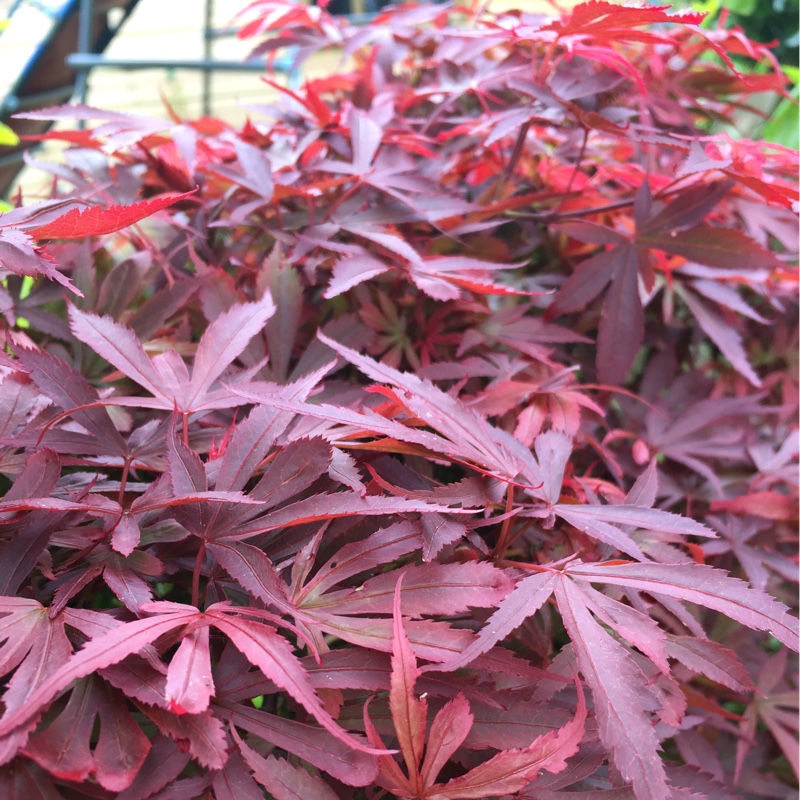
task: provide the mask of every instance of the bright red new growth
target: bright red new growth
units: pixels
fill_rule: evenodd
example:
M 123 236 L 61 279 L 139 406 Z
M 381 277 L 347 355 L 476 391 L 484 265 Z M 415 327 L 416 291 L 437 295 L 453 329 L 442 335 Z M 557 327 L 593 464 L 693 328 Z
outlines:
M 385 796 L 415 800 L 634 797 L 638 800 L 792 796 L 797 778 L 797 216 L 797 152 L 716 132 L 761 94 L 784 89 L 768 49 L 733 31 L 705 30 L 696 13 L 587 1 L 558 19 L 473 6 L 405 6 L 357 27 L 315 5 L 259 0 L 244 14 L 242 34 L 261 37 L 255 52 L 304 62 L 323 49 L 340 48 L 353 69 L 291 89 L 269 78 L 270 103 L 239 129 L 215 119 L 142 118 L 81 106 L 33 112 L 40 118 L 94 120 L 83 135 L 59 134 L 81 153 L 53 170 L 57 190 L 48 201 L 0 216 L 0 483 L 0 798 L 131 800 L 328 800 Z M 158 223 L 118 232 L 159 211 Z
M 106 208 L 99 206 L 92 206 L 84 209 L 76 208 L 48 223 L 28 230 L 29 234 L 38 240 L 51 239 L 75 239 L 109 234 L 123 229 L 162 210 L 195 193 L 196 189 L 179 194 L 171 191 L 152 200 L 147 200 L 128 206 L 116 205 Z

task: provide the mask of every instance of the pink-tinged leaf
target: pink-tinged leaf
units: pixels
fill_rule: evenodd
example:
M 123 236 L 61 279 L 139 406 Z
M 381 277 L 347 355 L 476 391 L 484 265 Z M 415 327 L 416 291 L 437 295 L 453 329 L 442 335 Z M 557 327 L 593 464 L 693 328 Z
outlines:
M 424 620 L 410 620 L 405 625 L 406 632 L 416 657 L 435 662 L 444 662 L 457 656 L 469 646 L 475 637 L 470 631 L 454 628 L 447 623 Z M 391 619 L 355 618 L 342 616 L 319 614 L 317 622 L 320 629 L 359 646 L 384 652 L 392 652 L 392 623 Z
M 60 359 L 56 358 L 45 351 L 20 348 L 14 348 L 14 353 L 29 373 L 31 378 L 41 391 L 49 397 L 64 410 L 72 412 L 70 416 L 97 437 L 99 441 L 119 452 L 125 451 L 125 442 L 113 423 L 106 408 L 86 408 L 82 410 L 72 411 L 81 406 L 89 406 L 99 399 L 98 393 L 81 373 Z
M 382 496 L 363 496 L 354 492 L 342 492 L 334 494 L 322 494 L 306 498 L 281 508 L 242 526 L 228 534 L 219 535 L 216 540 L 243 539 L 276 529 L 342 517 L 355 516 L 381 516 L 414 512 L 423 513 L 431 511 L 459 514 L 475 514 L 477 509 L 453 509 L 442 505 Z
M 127 559 L 114 554 L 109 553 L 104 560 L 103 573 L 103 580 L 123 604 L 134 613 L 138 614 L 141 605 L 152 601 L 152 592 L 148 584 L 134 570 Z
M 389 699 L 389 705 L 399 746 L 407 767 L 409 778 L 409 784 L 415 792 L 419 792 L 421 788 L 419 769 L 425 744 L 425 738 L 427 714 L 427 701 L 419 699 L 414 694 L 415 683 L 421 674 L 403 626 L 401 603 L 401 587 L 403 580 L 402 574 L 397 580 L 394 592 L 393 611 L 393 646 L 391 662 L 392 668 Z
M 658 752 L 660 745 L 648 713 L 657 709 L 657 702 L 647 686 L 647 679 L 624 647 L 607 633 L 592 617 L 586 607 L 583 596 L 566 576 L 559 575 L 556 596 L 565 627 L 571 639 L 580 670 L 592 692 L 602 741 L 611 752 L 615 765 L 624 779 L 632 783 L 637 796 L 643 800 L 667 800 L 670 795 L 663 764 Z
M 666 644 L 666 634 L 656 622 L 645 614 L 594 589 L 590 585 L 576 583 L 571 587 L 583 593 L 583 601 L 588 609 L 603 623 L 614 630 L 648 657 L 665 676 L 670 674 Z
M 263 624 L 210 609 L 206 615 L 212 619 L 212 624 L 225 634 L 239 651 L 255 666 L 306 708 L 329 733 L 354 748 L 369 753 L 374 752 L 356 738 L 339 727 L 324 707 L 310 683 L 299 659 L 295 656 L 289 643 L 272 628 Z
M 354 457 L 339 448 L 332 448 L 330 463 L 327 470 L 329 477 L 363 496 L 367 494 L 367 490 L 357 463 Z
M 706 538 L 716 538 L 715 531 L 694 520 L 657 509 L 636 507 L 622 504 L 616 505 L 580 505 L 558 504 L 552 508 L 558 516 L 585 533 L 618 549 L 640 560 L 645 561 L 645 555 L 627 533 L 614 526 L 623 525 L 654 531 L 686 536 L 702 536 Z
M 380 787 L 389 791 L 399 797 L 410 797 L 414 794 L 420 795 L 411 785 L 409 780 L 391 755 L 378 756 L 378 774 L 375 781 Z M 369 709 L 371 698 L 364 703 L 362 713 L 364 730 L 370 744 L 376 748 L 384 744 L 370 716 Z
M 51 260 L 37 247 L 29 234 L 15 228 L 1 228 L 0 233 L 0 263 L 4 268 L 17 275 L 26 276 L 42 275 L 61 284 L 78 296 L 83 297 L 82 293 L 75 287 L 69 279 L 58 270 L 55 262 Z
M 490 796 L 510 794 L 519 791 L 537 778 L 543 769 L 556 774 L 567 767 L 566 760 L 577 752 L 585 731 L 585 724 L 587 713 L 583 691 L 579 687 L 578 702 L 575 717 L 558 730 L 547 733 L 535 740 L 529 747 L 519 750 L 504 750 L 479 766 L 445 784 L 431 787 L 426 797 L 430 800 L 484 800 Z
M 99 671 L 100 675 L 113 686 L 121 691 L 129 698 L 149 705 L 167 709 L 166 688 L 166 677 L 162 663 L 158 662 L 159 670 L 148 660 L 141 656 L 135 655 L 127 658 L 121 663 L 107 667 Z
M 171 738 L 159 735 L 155 738 L 145 760 L 132 784 L 125 790 L 119 793 L 115 800 L 145 800 L 175 779 L 184 769 L 191 757 L 188 752 L 182 752 Z
M 700 225 L 680 232 L 658 231 L 637 237 L 637 244 L 644 247 L 660 249 L 691 261 L 717 268 L 741 271 L 745 273 L 757 269 L 783 268 L 785 264 L 772 253 L 739 230 Z
M 563 433 L 551 430 L 537 436 L 534 447 L 543 483 L 541 489 L 537 492 L 537 496 L 541 496 L 551 505 L 558 503 L 561 493 L 565 469 L 573 449 L 571 437 Z
M 262 790 L 251 775 L 247 765 L 239 752 L 234 751 L 229 756 L 222 770 L 216 771 L 213 775 L 211 784 L 214 800 L 263 800 L 264 794 Z
M 55 220 L 30 230 L 30 235 L 37 239 L 74 239 L 107 234 L 123 229 L 193 194 L 197 189 L 181 194 L 169 193 L 128 206 L 117 205 L 106 208 L 99 206 L 92 206 L 82 210 L 75 208 Z
M 348 120 L 351 132 L 353 155 L 353 167 L 358 174 L 364 174 L 371 165 L 382 139 L 383 131 L 377 123 L 360 110 L 354 109 L 350 112 Z
M 246 419 L 235 427 L 233 434 L 222 455 L 215 486 L 219 490 L 241 490 L 244 486 L 273 444 L 276 437 L 284 431 L 293 418 L 292 414 L 262 405 L 254 407 Z
M 304 598 L 318 597 L 336 584 L 367 570 L 392 562 L 399 558 L 417 550 L 421 547 L 422 539 L 419 524 L 405 521 L 378 530 L 362 541 L 348 543 L 341 547 L 334 556 L 321 566 L 314 576 L 307 582 L 300 596 Z
M 168 470 L 166 474 L 171 485 L 173 495 L 178 498 L 193 495 L 197 493 L 204 492 L 208 489 L 204 464 L 200 458 L 185 442 L 178 438 L 176 430 L 176 415 L 172 415 L 169 432 L 167 436 L 166 451 Z
M 422 784 L 427 787 L 432 785 L 440 772 L 462 744 L 471 729 L 474 718 L 470 711 L 469 703 L 460 691 L 456 696 L 437 712 L 429 731 L 424 761 L 421 771 Z
M 68 658 L 54 661 L 60 665 L 26 697 L 24 706 L 9 712 L 0 720 L 0 740 L 13 734 L 15 730 L 29 724 L 43 707 L 72 682 L 103 668 L 119 662 L 149 645 L 159 637 L 189 622 L 200 614 L 194 607 L 175 604 L 147 604 L 157 607 L 164 605 L 176 606 L 173 612 L 155 617 L 137 620 L 117 626 L 87 643 L 82 649 Z
M 21 501 L 27 498 L 45 498 L 56 488 L 61 471 L 61 462 L 57 454 L 49 448 L 43 448 L 32 452 L 28 455 L 22 468 L 12 486 L 5 492 L 3 502 Z
M 95 764 L 91 749 L 91 737 L 97 712 L 97 704 L 91 701 L 92 681 L 87 679 L 77 682 L 63 711 L 44 731 L 32 737 L 25 749 L 26 754 L 51 773 L 60 778 L 80 782 L 85 781 L 94 770 Z
M 91 349 L 156 397 L 169 400 L 162 392 L 160 387 L 161 379 L 134 332 L 109 317 L 101 317 L 70 305 L 68 311 L 71 330 L 78 339 L 91 347 Z
M 265 758 L 246 744 L 232 727 L 231 732 L 242 756 L 253 773 L 253 777 L 277 800 L 338 800 L 338 795 L 319 776 L 313 775 L 300 766 L 294 766 L 285 760 L 271 755 Z
M 432 561 L 444 546 L 455 543 L 466 535 L 467 529 L 463 523 L 443 515 L 435 513 L 422 514 L 421 522 L 424 533 L 424 544 L 422 553 L 423 561 L 428 562 Z
M 349 428 L 360 437 L 373 433 L 381 434 L 391 438 L 420 445 L 436 453 L 444 454 L 451 458 L 482 463 L 487 460 L 485 454 L 478 455 L 466 447 L 459 436 L 455 443 L 436 434 L 405 425 L 397 421 L 380 416 L 367 408 L 357 411 L 348 408 L 322 404 L 314 404 L 288 400 L 274 394 L 268 394 L 260 390 L 257 385 L 230 385 L 229 390 L 249 402 L 268 404 L 286 411 L 332 422 Z M 488 428 L 487 424 L 474 415 L 470 424 L 476 427 Z M 427 423 L 433 419 L 432 412 L 423 412 Z M 513 471 L 515 467 L 507 464 L 502 468 L 507 471 Z M 487 437 L 486 445 L 491 447 L 491 437 Z M 458 405 L 451 397 L 447 404 Z M 426 414 L 431 414 L 430 420 Z
M 735 691 L 744 693 L 751 691 L 755 688 L 746 670 L 734 652 L 713 641 L 700 639 L 690 636 L 668 635 L 666 645 L 668 655 L 693 672 L 700 674 Z
M 558 582 L 558 572 L 540 572 L 520 580 L 515 587 L 499 604 L 497 609 L 487 621 L 473 642 L 453 659 L 448 659 L 445 663 L 427 666 L 426 670 L 440 670 L 453 671 L 463 667 L 501 641 L 533 614 L 548 600 Z
M 46 772 L 34 762 L 23 757 L 19 757 L 10 764 L 0 767 L 0 796 L 7 800 L 63 800 L 63 796 L 53 783 Z
M 268 508 L 282 503 L 306 489 L 325 473 L 331 462 L 331 445 L 321 437 L 301 438 L 291 443 L 281 450 L 265 470 L 261 479 L 248 493 L 251 498 L 264 502 Z
M 750 628 L 768 632 L 793 650 L 798 650 L 798 620 L 790 615 L 787 608 L 762 591 L 751 589 L 745 582 L 730 576 L 724 571 L 706 565 L 692 564 L 671 565 L 667 564 L 578 564 L 569 568 L 567 573 L 579 580 L 625 586 L 656 595 L 664 595 L 713 609 Z
M 288 597 L 286 584 L 282 581 L 269 558 L 259 548 L 240 542 L 230 542 L 222 543 L 209 541 L 207 547 L 227 573 L 244 588 L 263 601 L 282 611 L 293 613 L 295 609 Z
M 793 521 L 798 519 L 798 504 L 796 498 L 773 490 L 751 492 L 729 500 L 712 501 L 711 506 L 711 511 L 727 511 L 740 514 L 747 514 L 771 520 Z
M 214 693 L 214 682 L 212 677 L 209 644 L 209 627 L 199 627 L 188 632 L 183 639 L 177 651 L 170 662 L 167 674 L 166 687 L 166 696 L 170 710 L 177 714 L 199 714 L 206 710 Z
M 210 710 L 199 714 L 188 714 L 178 715 L 157 707 L 141 707 L 141 709 L 164 735 L 168 735 L 183 749 L 187 749 L 200 764 L 212 770 L 222 769 L 228 759 L 227 751 L 228 743 L 223 724 Z
M 327 299 L 333 298 L 366 280 L 373 278 L 389 270 L 391 266 L 368 254 L 355 254 L 341 259 L 334 265 L 330 282 L 323 295 Z
M 619 385 L 623 383 L 626 375 L 641 345 L 644 333 L 644 314 L 639 293 L 639 258 L 636 248 L 630 245 L 616 247 L 618 255 L 611 284 L 606 294 L 598 330 L 597 364 L 599 377 L 603 383 Z
M 219 700 L 215 705 L 215 710 L 239 728 L 246 730 L 303 759 L 348 785 L 355 786 L 366 786 L 373 782 L 377 773 L 377 760 L 374 756 L 354 749 L 323 729 L 293 720 L 280 717 L 246 706 Z
M 507 477 L 515 477 L 518 473 L 517 465 L 496 443 L 485 420 L 452 397 L 439 389 L 429 382 L 409 373 L 403 373 L 378 362 L 332 340 L 318 332 L 319 339 L 373 380 L 391 385 L 403 391 L 402 403 L 425 424 L 434 428 L 456 445 L 461 457 L 474 460 L 486 468 Z
M 37 600 L 18 597 L 1 597 L 0 602 L 0 613 L 5 614 L 0 621 L 0 641 L 4 642 L 0 650 L 0 675 L 6 675 L 18 666 L 30 649 L 36 636 L 36 630 L 38 626 L 46 622 L 47 611 Z
M 100 724 L 100 731 L 94 750 L 94 756 L 96 764 L 95 776 L 99 784 L 108 791 L 119 792 L 128 788 L 136 777 L 151 749 L 151 745 L 149 740 L 128 710 L 124 698 L 101 681 L 96 681 L 99 685 L 99 702 L 97 708 Z
M 656 463 L 656 459 L 651 459 L 647 467 L 639 475 L 625 498 L 625 504 L 642 508 L 650 508 L 654 503 L 657 497 L 658 483 L 658 475 Z
M 222 374 L 241 353 L 256 334 L 262 331 L 267 321 L 275 312 L 275 306 L 268 291 L 259 302 L 235 305 L 215 319 L 204 332 L 196 351 L 190 386 L 187 391 L 187 400 L 189 404 L 195 403 L 207 393 L 216 379 Z
M 488 563 L 443 564 L 433 563 L 420 565 L 410 565 L 403 570 L 403 607 L 408 616 L 419 617 L 425 614 L 452 615 L 465 612 L 469 607 L 495 607 L 511 589 L 511 582 L 504 573 Z M 325 594 L 313 601 L 306 600 L 302 606 L 312 612 L 323 611 L 335 614 L 392 614 L 393 604 L 392 599 L 398 579 L 398 572 L 388 572 L 369 579 L 356 589 L 346 589 Z
M 22 652 L 27 651 L 25 659 L 8 682 L 2 699 L 5 706 L 6 714 L 18 711 L 22 713 L 32 703 L 32 699 L 40 688 L 47 683 L 72 653 L 72 646 L 64 629 L 64 619 L 58 618 L 52 619 L 45 609 L 41 608 L 32 614 L 36 619 L 36 626 L 21 640 Z M 22 633 L 18 628 L 15 635 Z
M 702 329 L 717 346 L 725 357 L 730 361 L 732 366 L 755 387 L 760 388 L 762 384 L 760 379 L 748 360 L 741 336 L 735 328 L 719 314 L 704 303 L 693 292 L 677 287 L 681 297 Z
M 111 535 L 111 545 L 114 550 L 124 556 L 129 556 L 140 543 L 141 533 L 138 523 L 135 517 L 127 511 L 125 511 L 115 526 Z

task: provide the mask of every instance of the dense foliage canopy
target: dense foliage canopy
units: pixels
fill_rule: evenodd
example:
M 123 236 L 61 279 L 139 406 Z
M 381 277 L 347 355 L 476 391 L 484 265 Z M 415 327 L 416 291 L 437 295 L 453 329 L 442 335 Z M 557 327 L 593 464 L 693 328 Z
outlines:
M 589 1 L 558 20 L 518 11 L 490 13 L 479 7 L 405 6 L 357 28 L 317 7 L 258 0 L 243 19 L 242 37 L 257 37 L 257 52 L 290 57 L 298 70 L 324 50 L 342 53 L 342 70 L 294 89 L 267 79 L 265 102 L 240 129 L 218 119 L 142 118 L 81 106 L 36 112 L 41 118 L 90 121 L 87 129 L 46 134 L 69 142 L 64 165 L 38 165 L 53 174 L 52 198 L 1 215 L 0 500 L 0 797 L 125 800 L 402 798 L 675 799 L 794 796 L 797 776 L 797 573 L 797 152 L 713 132 L 759 93 L 784 91 L 770 52 L 735 30 L 702 30 L 698 14 Z

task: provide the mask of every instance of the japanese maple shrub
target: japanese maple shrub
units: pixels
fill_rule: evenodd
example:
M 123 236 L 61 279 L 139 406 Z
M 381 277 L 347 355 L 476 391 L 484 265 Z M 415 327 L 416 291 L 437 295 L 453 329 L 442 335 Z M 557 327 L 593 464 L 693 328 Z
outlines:
M 292 89 L 268 79 L 264 102 L 241 129 L 217 119 L 139 118 L 81 106 L 37 111 L 38 118 L 91 121 L 87 129 L 47 134 L 69 142 L 64 164 L 51 165 L 53 196 L 0 215 L 2 285 L 0 575 L 0 798 L 19 800 L 481 799 L 793 797 L 797 779 L 797 356 L 797 152 L 713 133 L 757 92 L 784 90 L 769 50 L 739 32 L 702 29 L 699 14 L 587 2 L 559 19 L 473 7 L 407 6 L 357 28 L 317 7 L 260 0 L 244 16 L 242 31 L 268 59 L 287 52 L 297 70 L 324 49 L 343 55 L 342 71 Z

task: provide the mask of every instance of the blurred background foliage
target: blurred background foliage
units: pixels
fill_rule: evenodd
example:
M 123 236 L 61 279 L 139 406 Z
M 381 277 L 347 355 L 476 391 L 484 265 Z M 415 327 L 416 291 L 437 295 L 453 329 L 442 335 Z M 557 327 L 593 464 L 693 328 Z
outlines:
M 693 0 L 689 2 L 674 4 L 688 6 L 708 14 L 702 27 L 714 27 L 721 22 L 727 27 L 740 26 L 750 39 L 766 43 L 775 42 L 774 54 L 793 84 L 787 88 L 790 95 L 777 103 L 760 109 L 765 116 L 754 116 L 750 119 L 745 119 L 739 129 L 741 134 L 766 140 L 797 149 L 799 145 L 800 116 L 798 110 L 798 59 L 800 0 Z

